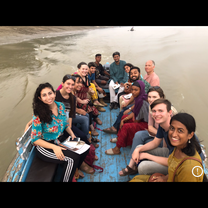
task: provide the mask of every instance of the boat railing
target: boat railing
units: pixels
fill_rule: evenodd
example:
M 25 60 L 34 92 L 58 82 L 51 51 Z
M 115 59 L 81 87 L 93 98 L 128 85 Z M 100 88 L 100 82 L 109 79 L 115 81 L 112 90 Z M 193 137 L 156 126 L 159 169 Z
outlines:
M 32 124 L 23 135 L 23 136 L 17 139 L 16 142 L 16 148 L 20 155 L 22 159 L 23 160 L 27 160 L 29 156 L 29 154 L 32 148 L 31 137 Z

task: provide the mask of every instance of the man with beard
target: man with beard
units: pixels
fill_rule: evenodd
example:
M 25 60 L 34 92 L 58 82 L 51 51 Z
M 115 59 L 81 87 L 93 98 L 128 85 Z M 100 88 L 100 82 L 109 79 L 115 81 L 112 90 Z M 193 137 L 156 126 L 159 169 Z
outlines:
M 134 99 L 132 96 L 129 101 L 123 109 L 119 114 L 115 122 L 112 127 L 107 128 L 102 131 L 106 132 L 104 133 L 117 134 L 117 131 L 119 128 L 122 116 L 125 114 L 130 114 L 132 111 L 134 107 Z M 144 82 L 145 86 L 145 92 L 147 93 L 149 89 L 150 85 L 149 83 L 142 78 L 140 76 L 140 68 L 138 67 L 133 66 L 130 70 L 129 74 L 130 82 L 135 82 L 136 80 L 140 80 Z
M 149 89 L 152 86 L 149 83 L 140 76 L 140 69 L 139 67 L 135 67 L 135 66 L 131 68 L 129 73 L 130 75 L 130 81 L 133 82 L 137 80 L 140 80 L 144 82 L 145 86 L 145 92 L 147 93 Z M 121 106 L 124 110 L 127 110 L 123 113 L 125 114 L 123 115 L 128 114 L 133 110 L 134 106 L 132 103 L 134 102 L 134 98 L 132 97 L 131 97 L 128 102 L 127 102 Z

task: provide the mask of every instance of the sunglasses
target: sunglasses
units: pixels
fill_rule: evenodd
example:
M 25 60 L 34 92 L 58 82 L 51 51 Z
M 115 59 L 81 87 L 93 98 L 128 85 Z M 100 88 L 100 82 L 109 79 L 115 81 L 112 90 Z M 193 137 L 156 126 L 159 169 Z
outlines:
M 69 74 L 68 74 L 65 76 L 69 79 L 73 79 L 71 80 L 76 81 L 76 78 L 73 76 Z

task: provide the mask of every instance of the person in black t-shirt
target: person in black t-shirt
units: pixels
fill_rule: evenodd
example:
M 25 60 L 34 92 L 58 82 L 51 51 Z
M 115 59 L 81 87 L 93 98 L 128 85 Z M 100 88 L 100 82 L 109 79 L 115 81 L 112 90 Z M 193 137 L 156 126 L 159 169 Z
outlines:
M 96 54 L 95 57 L 95 64 L 97 65 L 95 75 L 95 80 L 96 82 L 99 86 L 100 87 L 103 89 L 108 89 L 109 87 L 108 88 L 108 83 L 107 83 L 109 79 L 110 75 L 103 67 L 99 62 L 101 61 L 101 54 Z

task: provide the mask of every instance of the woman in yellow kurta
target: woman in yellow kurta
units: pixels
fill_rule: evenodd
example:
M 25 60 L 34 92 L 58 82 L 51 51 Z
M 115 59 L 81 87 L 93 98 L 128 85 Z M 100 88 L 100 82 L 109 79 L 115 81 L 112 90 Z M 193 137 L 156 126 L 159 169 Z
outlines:
M 179 113 L 172 117 L 170 122 L 170 126 L 168 134 L 169 140 L 170 145 L 175 146 L 175 148 L 171 155 L 169 155 L 168 162 L 168 175 L 164 176 L 158 176 L 153 178 L 154 182 L 173 182 L 171 181 L 178 182 L 202 182 L 204 177 L 203 167 L 201 163 L 201 158 L 199 154 L 201 152 L 201 148 L 195 137 L 194 133 L 196 128 L 195 119 L 190 115 L 186 113 Z M 135 177 L 130 181 L 133 182 L 148 181 L 150 176 L 145 175 L 139 175 Z M 192 158 L 187 159 L 177 168 L 181 161 L 188 157 Z M 196 160 L 190 159 L 195 158 Z

